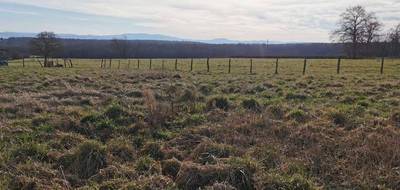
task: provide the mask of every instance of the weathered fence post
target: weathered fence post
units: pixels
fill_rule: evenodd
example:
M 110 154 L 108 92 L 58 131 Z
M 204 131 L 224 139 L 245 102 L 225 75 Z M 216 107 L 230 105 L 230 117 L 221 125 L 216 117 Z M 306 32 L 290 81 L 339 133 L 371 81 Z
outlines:
M 210 58 L 207 58 L 207 72 L 210 72 L 209 62 Z
M 140 59 L 137 59 L 137 69 L 140 69 Z
M 67 68 L 66 59 L 65 57 L 63 60 L 64 67 Z
M 250 74 L 254 73 L 253 72 L 253 59 L 250 59 Z
M 383 74 L 384 68 L 384 63 L 385 59 L 383 56 L 381 59 L 381 64 L 380 73 Z
M 22 60 L 22 64 L 24 68 L 25 66 L 25 58 L 23 56 Z
M 103 59 L 101 59 L 100 68 L 103 68 Z M 65 65 L 65 58 L 64 60 L 64 67 Z
M 341 60 L 341 58 L 338 58 L 337 67 L 337 74 L 340 74 Z
M 177 59 L 175 59 L 175 63 L 174 68 L 176 72 L 177 70 L 177 63 L 178 63 Z
M 275 70 L 275 74 L 278 74 L 278 70 L 279 58 L 276 58 Z
M 307 62 L 307 58 L 304 58 L 304 63 L 303 70 L 303 74 L 304 76 L 306 72 Z
M 152 59 L 150 59 L 149 62 L 149 70 L 153 69 L 152 68 Z
M 121 62 L 122 61 L 118 60 L 118 69 L 120 69 L 120 66 Z
M 190 71 L 193 71 L 193 58 L 191 58 L 190 69 Z
M 112 67 L 112 59 L 110 59 L 109 62 L 109 69 L 113 68 Z
M 73 64 L 71 59 L 69 59 L 71 69 L 72 67 L 73 69 Z
M 231 71 L 231 57 L 229 60 L 228 68 L 228 72 L 230 75 Z

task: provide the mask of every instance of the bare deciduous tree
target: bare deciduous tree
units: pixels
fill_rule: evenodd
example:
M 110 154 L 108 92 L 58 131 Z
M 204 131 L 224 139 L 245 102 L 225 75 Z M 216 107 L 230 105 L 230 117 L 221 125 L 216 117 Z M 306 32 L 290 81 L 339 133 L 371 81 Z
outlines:
M 359 50 L 363 44 L 370 44 L 378 39 L 379 39 L 379 31 L 381 30 L 382 24 L 378 20 L 374 13 L 368 13 L 363 6 L 355 6 L 348 8 L 343 14 L 342 12 L 341 17 L 338 23 L 338 28 L 332 34 L 332 39 L 350 45 L 349 50 L 349 54 L 352 58 L 356 58 L 358 56 Z
M 36 54 L 44 57 L 44 67 L 48 67 L 52 65 L 47 63 L 49 63 L 48 59 L 52 56 L 58 51 L 59 51 L 61 47 L 61 43 L 54 33 L 52 32 L 40 32 L 31 42 L 31 48 L 32 52 Z

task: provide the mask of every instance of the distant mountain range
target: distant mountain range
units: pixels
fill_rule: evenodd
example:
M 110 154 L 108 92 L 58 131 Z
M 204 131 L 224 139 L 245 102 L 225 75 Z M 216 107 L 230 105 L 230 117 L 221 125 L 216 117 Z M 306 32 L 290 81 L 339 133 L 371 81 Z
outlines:
M 59 38 L 68 39 L 96 40 L 107 40 L 116 39 L 139 40 L 144 40 L 167 41 L 185 41 L 205 43 L 212 44 L 268 44 L 283 44 L 286 42 L 270 41 L 265 40 L 253 41 L 245 41 L 233 40 L 221 38 L 208 40 L 204 40 L 186 39 L 158 34 L 134 33 L 130 34 L 110 35 L 87 35 L 65 34 L 57 34 Z M 10 32 L 0 32 L 0 38 L 8 39 L 14 37 L 18 38 L 23 37 L 35 37 L 38 33 L 32 33 Z

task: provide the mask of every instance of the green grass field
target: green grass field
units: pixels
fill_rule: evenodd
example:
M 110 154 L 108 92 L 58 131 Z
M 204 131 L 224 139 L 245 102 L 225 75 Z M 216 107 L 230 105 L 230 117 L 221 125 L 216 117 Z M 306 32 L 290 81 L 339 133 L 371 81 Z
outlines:
M 381 63 L 381 59 L 372 59 L 352 60 L 342 59 L 340 69 L 342 74 L 354 74 L 358 73 L 369 74 L 373 74 L 380 73 Z M 306 73 L 310 75 L 327 74 L 336 74 L 337 68 L 337 59 L 309 59 L 307 63 Z M 139 59 L 139 69 L 138 66 L 138 59 L 113 59 L 112 62 L 111 69 L 121 69 L 126 71 L 130 70 L 134 71 L 143 70 L 150 70 L 150 59 Z M 284 74 L 302 74 L 304 62 L 304 59 L 290 59 L 279 59 L 278 68 L 278 72 Z M 260 74 L 275 74 L 276 59 L 253 59 L 253 73 Z M 231 74 L 246 74 L 250 73 L 250 59 L 238 58 L 233 58 L 231 64 Z M 151 64 L 151 70 L 160 71 L 175 71 L 175 59 L 152 59 Z M 72 62 L 75 67 L 81 69 L 87 69 L 100 68 L 101 63 L 101 59 L 73 59 Z M 228 73 L 229 59 L 210 59 L 210 73 Z M 398 74 L 400 71 L 400 59 L 386 59 L 384 66 L 384 73 L 389 74 Z M 207 59 L 193 59 L 193 72 L 207 72 Z M 191 59 L 178 59 L 177 69 L 180 71 L 190 72 Z M 39 63 L 34 59 L 27 59 L 25 66 L 28 67 L 40 67 Z M 10 67 L 22 67 L 22 60 L 12 60 L 10 63 Z M 105 65 L 109 70 L 109 60 L 106 60 Z M 63 62 L 60 58 L 58 64 L 63 64 Z
M 137 60 L 132 59 L 128 69 L 128 60 L 122 60 L 118 70 L 118 60 L 114 60 L 111 69 L 100 69 L 100 60 L 73 59 L 74 68 L 41 68 L 37 62 L 26 60 L 24 68 L 20 60 L 10 61 L 10 67 L 0 67 L 0 189 L 241 189 L 398 189 L 400 177 L 400 59 L 385 59 L 384 74 L 380 74 L 380 60 L 342 60 L 341 73 L 336 75 L 336 60 L 309 60 L 306 74 L 302 75 L 303 59 L 281 59 L 279 63 L 279 74 L 275 75 L 275 59 L 253 59 L 253 74 L 250 74 L 250 59 L 232 59 L 232 72 L 228 75 L 228 59 L 210 59 L 210 73 L 207 73 L 206 59 L 194 59 L 194 72 L 190 72 L 190 59 L 178 59 L 178 71 L 174 71 L 175 60 L 164 60 L 164 70 L 162 70 L 162 60 L 152 60 L 152 71 L 147 60 L 142 60 L 137 70 Z

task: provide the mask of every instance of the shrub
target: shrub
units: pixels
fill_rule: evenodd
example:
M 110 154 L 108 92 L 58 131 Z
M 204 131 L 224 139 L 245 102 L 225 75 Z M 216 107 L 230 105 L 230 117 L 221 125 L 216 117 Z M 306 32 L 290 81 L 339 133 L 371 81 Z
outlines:
M 226 97 L 218 96 L 216 97 L 214 97 L 208 100 L 207 105 L 207 107 L 210 111 L 210 109 L 217 108 L 222 110 L 226 110 L 225 111 L 229 109 L 230 103 L 229 105 L 229 101 Z
M 247 100 L 243 100 L 242 103 L 242 107 L 244 107 L 246 109 L 254 111 L 260 111 L 261 109 L 261 107 L 259 103 L 254 99 L 245 99 Z
M 158 143 L 154 142 L 150 142 L 145 145 L 141 151 L 142 156 L 143 155 L 147 155 L 154 159 L 158 160 L 162 160 L 164 158 L 164 154 L 161 149 L 161 145 Z
M 86 179 L 97 173 L 100 169 L 104 168 L 107 164 L 106 159 L 106 151 L 104 147 L 99 143 L 95 141 L 87 141 L 82 143 L 81 143 L 75 151 L 70 159 L 73 159 L 72 163 L 69 168 L 71 170 L 80 177 Z
M 307 116 L 305 112 L 301 110 L 297 109 L 293 110 L 288 114 L 288 116 L 289 118 L 296 121 L 297 122 L 303 123 L 306 122 L 307 118 Z
M 162 172 L 163 175 L 170 176 L 173 178 L 175 178 L 179 171 L 181 166 L 181 162 L 175 158 L 172 159 L 166 160 L 165 160 L 161 162 Z

